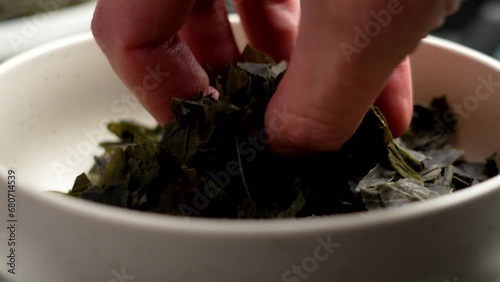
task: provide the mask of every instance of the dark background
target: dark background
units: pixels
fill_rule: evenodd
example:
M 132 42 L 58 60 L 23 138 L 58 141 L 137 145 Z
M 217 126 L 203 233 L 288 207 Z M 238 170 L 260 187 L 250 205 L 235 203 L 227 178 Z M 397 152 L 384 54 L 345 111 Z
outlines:
M 448 19 L 444 27 L 433 33 L 435 35 L 452 40 L 480 51 L 489 55 L 495 56 L 500 59 L 500 0 L 465 0 L 459 12 Z
M 500 0 L 464 0 L 461 9 L 455 14 L 448 18 L 444 26 L 431 34 L 433 35 L 448 39 L 472 48 L 489 55 L 500 59 Z M 231 0 L 226 0 L 229 11 L 234 11 L 232 8 Z

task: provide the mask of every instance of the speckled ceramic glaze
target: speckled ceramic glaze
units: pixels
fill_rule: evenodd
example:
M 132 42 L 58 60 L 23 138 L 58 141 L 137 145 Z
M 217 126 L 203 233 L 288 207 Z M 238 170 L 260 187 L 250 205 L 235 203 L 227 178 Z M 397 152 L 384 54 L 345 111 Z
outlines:
M 154 125 L 153 119 L 133 99 L 114 73 L 89 34 L 53 43 L 15 58 L 0 66 L 0 265 L 0 273 L 15 282 L 116 282 L 120 281 L 219 282 L 301 282 L 359 282 L 363 281 L 386 282 L 494 282 L 500 277 L 500 178 L 495 178 L 452 195 L 396 209 L 321 218 L 250 221 L 193 219 L 147 214 L 90 203 L 47 192 L 51 190 L 67 191 L 71 186 L 75 176 L 89 168 L 94 154 L 99 153 L 96 143 L 109 137 L 103 125 L 113 119 L 135 119 Z M 453 43 L 428 37 L 412 56 L 416 101 L 427 102 L 433 97 L 445 95 L 459 112 L 460 123 L 457 145 L 465 149 L 469 159 L 481 159 L 500 149 L 500 63 Z M 11 232 L 7 227 L 7 187 L 8 168 L 16 172 L 15 275 L 8 273 L 10 249 L 8 245 Z M 241 46 L 244 41 L 238 21 L 232 20 Z

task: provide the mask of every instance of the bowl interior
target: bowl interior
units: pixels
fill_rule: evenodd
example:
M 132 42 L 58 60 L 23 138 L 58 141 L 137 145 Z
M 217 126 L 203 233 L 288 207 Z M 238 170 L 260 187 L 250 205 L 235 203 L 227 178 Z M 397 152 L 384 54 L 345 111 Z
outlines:
M 152 117 L 142 108 L 114 73 L 90 34 L 86 34 L 52 43 L 6 62 L 0 68 L 0 105 L 2 105 L 0 130 L 5 138 L 0 138 L 0 166 L 16 169 L 22 180 L 23 187 L 39 191 L 55 190 L 65 192 L 70 189 L 76 176 L 88 170 L 93 163 L 93 156 L 101 152 L 97 145 L 100 141 L 112 138 L 105 127 L 108 122 L 125 119 L 138 121 L 152 126 L 156 124 Z M 500 151 L 500 126 L 498 121 L 500 114 L 500 65 L 495 61 L 470 50 L 436 38 L 427 38 L 412 56 L 414 84 L 417 102 L 427 103 L 434 97 L 445 95 L 454 109 L 460 109 L 457 145 L 466 150 L 467 158 L 473 160 L 483 159 L 496 151 Z M 245 41 L 241 28 L 233 19 L 233 26 L 240 47 L 244 46 Z
M 1 165 L 16 169 L 21 173 L 30 176 L 24 179 L 24 184 L 31 189 L 67 191 L 76 176 L 90 167 L 93 162 L 93 156 L 101 152 L 97 145 L 101 140 L 112 138 L 105 127 L 109 121 L 126 119 L 135 120 L 154 125 L 154 121 L 132 96 L 115 75 L 94 43 L 90 34 L 75 39 L 64 47 L 53 45 L 40 50 L 36 53 L 6 63 L 0 72 L 1 104 L 8 105 L 2 117 L 10 121 L 2 125 L 2 129 L 11 135 L 1 143 L 9 150 L 2 150 L 0 154 Z

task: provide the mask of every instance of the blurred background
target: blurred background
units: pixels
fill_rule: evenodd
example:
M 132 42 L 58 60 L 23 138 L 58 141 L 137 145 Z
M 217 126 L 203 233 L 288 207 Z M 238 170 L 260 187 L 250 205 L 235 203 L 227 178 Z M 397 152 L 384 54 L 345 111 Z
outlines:
M 442 28 L 434 32 L 434 35 L 449 39 L 477 50 L 500 59 L 500 0 L 464 0 L 460 11 L 456 14 L 450 17 Z
M 95 0 L 0 0 L 0 62 L 14 55 L 55 39 L 78 33 L 90 31 L 90 23 L 95 5 Z M 470 47 L 489 55 L 500 59 L 500 0 L 464 0 L 461 10 L 456 14 L 450 17 L 442 28 L 434 32 L 433 35 L 448 39 Z M 229 11 L 235 12 L 230 0 L 226 0 Z

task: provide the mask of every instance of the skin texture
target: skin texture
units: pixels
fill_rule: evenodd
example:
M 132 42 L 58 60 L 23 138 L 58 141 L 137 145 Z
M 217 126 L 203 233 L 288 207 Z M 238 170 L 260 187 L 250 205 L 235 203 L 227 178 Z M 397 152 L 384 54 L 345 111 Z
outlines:
M 267 109 L 265 119 L 267 129 L 276 129 L 274 141 L 269 145 L 276 151 L 285 154 L 296 154 L 337 150 L 352 136 L 370 106 L 376 104 L 385 114 L 393 134 L 397 137 L 408 128 L 412 112 L 412 91 L 410 67 L 407 57 L 428 33 L 442 24 L 445 17 L 457 9 L 458 0 L 318 0 L 310 1 L 288 0 L 234 0 L 234 5 L 240 16 L 251 45 L 279 60 L 289 60 L 289 69 Z M 94 37 L 118 75 L 159 122 L 163 124 L 173 117 L 169 111 L 172 97 L 188 98 L 198 95 L 201 91 L 207 94 L 216 92 L 208 83 L 208 78 L 201 65 L 222 66 L 234 60 L 239 54 L 230 29 L 223 0 L 129 0 L 125 2 L 116 0 L 99 0 L 92 23 Z M 391 14 L 390 21 L 370 36 L 367 46 L 356 45 L 356 30 L 366 30 L 374 19 L 373 14 L 381 11 Z M 341 48 L 348 45 L 357 48 L 356 52 L 348 54 Z

